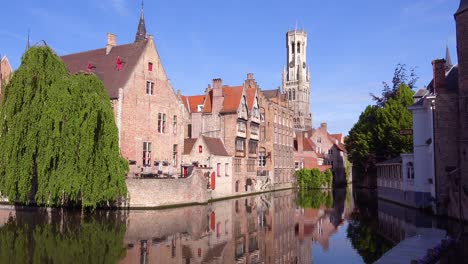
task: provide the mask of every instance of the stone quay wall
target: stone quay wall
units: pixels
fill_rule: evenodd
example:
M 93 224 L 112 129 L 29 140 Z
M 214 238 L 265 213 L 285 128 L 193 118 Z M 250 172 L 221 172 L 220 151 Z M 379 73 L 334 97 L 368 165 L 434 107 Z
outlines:
M 197 174 L 194 174 L 188 178 L 168 179 L 149 179 L 127 178 L 126 181 L 128 192 L 128 199 L 120 206 L 123 207 L 137 208 L 160 207 L 175 205 L 190 204 L 200 203 L 199 204 L 207 203 L 211 196 L 209 191 L 207 188 L 208 180 L 201 175 Z

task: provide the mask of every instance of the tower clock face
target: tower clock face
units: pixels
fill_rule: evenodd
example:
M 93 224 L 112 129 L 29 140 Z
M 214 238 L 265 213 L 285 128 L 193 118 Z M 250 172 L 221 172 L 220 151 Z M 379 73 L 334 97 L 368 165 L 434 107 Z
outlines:
M 294 64 L 292 60 L 289 64 L 289 67 L 292 68 L 294 67 Z

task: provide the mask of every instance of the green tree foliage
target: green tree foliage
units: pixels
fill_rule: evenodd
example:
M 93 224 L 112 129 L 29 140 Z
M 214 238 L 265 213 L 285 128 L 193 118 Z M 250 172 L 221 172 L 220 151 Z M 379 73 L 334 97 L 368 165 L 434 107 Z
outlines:
M 307 169 L 303 169 L 296 171 L 295 175 L 298 184 L 301 190 L 313 189 L 324 188 L 332 188 L 333 176 L 331 170 L 327 170 L 323 173 L 315 168 L 311 170 Z
M 347 230 L 347 237 L 350 241 L 354 249 L 362 256 L 365 263 L 372 263 L 379 259 L 382 255 L 393 247 L 393 243 L 387 240 L 381 236 L 378 232 L 376 227 L 367 219 L 363 219 L 363 217 L 359 215 L 359 213 L 354 212 L 350 215 L 349 224 Z
M 119 154 L 118 135 L 109 98 L 100 80 L 93 75 L 81 74 L 69 76 L 63 62 L 47 47 L 33 47 L 26 52 L 22 59 L 21 65 L 6 88 L 3 104 L 0 108 L 0 170 L 0 191 L 12 201 L 27 203 L 33 201 L 39 204 L 52 206 L 71 204 L 80 204 L 86 207 L 94 207 L 101 203 L 110 202 L 126 195 L 125 175 L 128 170 L 128 164 Z
M 350 131 L 345 143 L 349 159 L 355 168 L 362 173 L 366 174 L 370 169 L 374 168 L 376 163 L 398 156 L 401 153 L 412 151 L 412 136 L 400 135 L 401 129 L 408 129 L 412 127 L 412 116 L 407 107 L 413 103 L 413 95 L 414 93 L 408 85 L 402 82 L 402 77 L 398 77 L 394 83 L 400 85 L 389 92 L 383 92 L 385 99 L 380 101 L 375 105 L 368 106 L 361 114 L 358 121 Z

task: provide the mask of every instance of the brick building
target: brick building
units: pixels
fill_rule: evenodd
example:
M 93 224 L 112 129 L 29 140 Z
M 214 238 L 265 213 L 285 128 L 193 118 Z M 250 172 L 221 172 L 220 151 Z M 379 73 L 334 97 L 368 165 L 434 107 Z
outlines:
M 5 55 L 0 61 L 0 99 L 2 95 L 2 89 L 4 85 L 8 82 L 11 77 L 11 75 L 13 72 L 13 71 L 9 62 L 8 58 Z
M 273 173 L 272 181 L 274 188 L 291 187 L 291 182 L 294 182 L 293 144 L 294 130 L 294 122 L 293 124 L 294 111 L 289 106 L 289 102 L 286 94 L 282 94 L 279 89 L 262 91 L 262 113 L 264 113 L 264 120 L 261 131 L 264 131 L 264 140 L 261 140 L 262 151 L 265 151 L 266 155 L 260 154 L 261 160 L 265 157 L 265 163 L 271 174 Z
M 294 165 L 296 170 L 304 168 L 310 169 L 317 168 L 322 171 L 324 171 L 329 168 L 332 170 L 334 177 L 333 181 L 335 185 L 345 185 L 347 182 L 346 170 L 347 156 L 343 143 L 343 138 L 342 134 L 329 134 L 328 132 L 326 123 L 322 123 L 319 128 L 305 131 L 298 131 L 294 140 L 295 151 L 294 154 Z
M 429 133 L 430 138 L 425 139 L 424 143 L 433 148 L 428 148 L 426 156 L 435 160 L 431 163 L 434 167 L 435 180 L 429 184 L 435 184 L 435 207 L 438 214 L 459 218 L 468 219 L 468 159 L 467 155 L 468 149 L 468 39 L 466 33 L 468 29 L 468 0 L 461 0 L 459 9 L 455 12 L 458 65 L 452 65 L 448 50 L 445 59 L 437 59 L 432 61 L 433 79 L 427 87 L 427 92 L 419 91 L 415 97 L 415 104 L 411 107 L 424 106 L 431 110 L 426 112 L 433 114 L 421 126 L 433 127 L 433 133 Z M 415 147 L 415 163 L 416 176 L 421 175 L 420 167 L 428 164 L 417 164 L 421 155 L 417 155 Z
M 260 191 L 275 188 L 291 187 L 293 180 L 293 147 L 292 143 L 293 131 L 293 112 L 289 109 L 287 97 L 280 93 L 279 89 L 274 90 L 262 91 L 250 72 L 243 84 L 239 86 L 224 86 L 221 79 L 214 79 L 213 84 L 208 86 L 204 95 L 180 96 L 191 118 L 191 122 L 187 125 L 189 137 L 197 138 L 201 135 L 221 139 L 224 144 L 229 155 L 233 156 L 233 194 L 238 194 L 243 192 Z
M 173 89 L 166 74 L 152 36 L 147 35 L 143 11 L 142 10 L 135 41 L 129 44 L 117 45 L 116 35 L 108 33 L 106 47 L 99 49 L 67 55 L 62 57 L 70 73 L 87 72 L 95 74 L 103 81 L 112 102 L 115 118 L 119 133 L 119 144 L 122 155 L 130 161 L 131 172 L 138 173 L 155 173 L 159 172 L 173 174 L 180 172 L 180 163 L 183 146 L 185 123 L 188 116 L 180 97 Z
M 204 136 L 200 136 L 195 139 L 185 139 L 184 144 L 184 150 L 182 158 L 182 164 L 192 164 L 196 166 L 195 170 L 202 170 L 204 174 L 209 175 L 209 180 L 211 192 L 211 197 L 215 199 L 218 198 L 227 197 L 232 195 L 234 191 L 232 181 L 232 157 L 227 152 L 222 141 L 218 138 L 212 138 Z M 184 176 L 188 175 L 185 172 Z

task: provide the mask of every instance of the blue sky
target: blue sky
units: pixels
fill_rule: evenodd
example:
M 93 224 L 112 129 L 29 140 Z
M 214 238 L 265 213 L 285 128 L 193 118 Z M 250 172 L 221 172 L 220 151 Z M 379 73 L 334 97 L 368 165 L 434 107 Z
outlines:
M 242 83 L 248 72 L 252 72 L 262 89 L 272 89 L 281 85 L 281 72 L 286 60 L 285 33 L 297 25 L 308 32 L 308 62 L 311 67 L 311 105 L 314 126 L 327 121 L 330 132 L 347 134 L 365 106 L 372 103 L 369 93 L 379 93 L 382 88 L 381 81 L 390 81 L 397 63 L 403 63 L 410 67 L 415 67 L 420 79 L 417 85 L 422 88 L 432 77 L 431 60 L 444 57 L 446 44 L 451 49 L 453 62 L 456 62 L 455 26 L 453 16 L 459 4 L 459 0 L 365 0 L 343 1 L 303 0 L 247 0 L 153 1 L 145 0 L 145 13 L 147 31 L 155 36 L 156 44 L 167 73 L 174 87 L 189 95 L 202 93 L 213 78 L 221 77 L 224 84 L 237 85 Z M 106 43 L 106 32 L 116 33 L 118 45 L 134 41 L 140 10 L 140 0 L 17 0 L 0 3 L 3 25 L 0 29 L 0 53 L 8 56 L 13 67 L 17 69 L 26 44 L 27 30 L 31 31 L 31 44 L 43 40 L 60 55 L 104 47 Z

